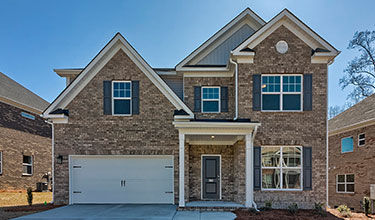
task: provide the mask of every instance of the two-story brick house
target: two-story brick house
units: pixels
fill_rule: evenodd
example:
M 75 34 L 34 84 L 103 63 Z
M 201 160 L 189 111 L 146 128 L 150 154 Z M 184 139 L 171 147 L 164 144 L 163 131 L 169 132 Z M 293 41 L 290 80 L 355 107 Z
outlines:
M 375 184 L 375 153 L 374 149 L 375 145 L 375 95 L 371 95 L 335 117 L 329 120 L 329 202 L 330 206 L 335 207 L 344 204 L 353 209 L 358 210 L 363 210 L 360 203 L 365 196 L 369 197 L 371 184 Z
M 51 173 L 52 169 L 51 152 L 51 127 L 40 115 L 49 104 L 48 102 L 16 82 L 4 74 L 0 72 L 0 166 L 0 190 L 25 190 L 29 187 L 36 189 L 36 182 L 46 182 L 48 177 L 43 178 L 47 173 Z
M 120 33 L 116 35 L 84 69 L 55 69 L 59 75 L 67 78 L 67 87 L 45 111 L 43 116 L 54 123 L 55 203 L 166 203 L 177 204 L 182 207 L 195 205 L 193 201 L 209 200 L 234 202 L 248 207 L 263 205 L 264 201 L 273 200 L 274 207 L 284 207 L 296 202 L 301 208 L 311 208 L 315 202 L 326 202 L 327 152 L 327 68 L 339 52 L 286 9 L 281 12 L 268 22 L 264 20 L 247 8 L 173 68 L 151 68 Z

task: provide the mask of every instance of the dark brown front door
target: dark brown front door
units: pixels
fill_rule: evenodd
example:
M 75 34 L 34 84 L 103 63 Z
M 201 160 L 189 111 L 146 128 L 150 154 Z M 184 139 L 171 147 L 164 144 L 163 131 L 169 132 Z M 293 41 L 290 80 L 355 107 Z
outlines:
M 202 175 L 203 187 L 203 199 L 220 199 L 220 157 L 218 156 L 204 156 L 202 157 L 203 161 L 203 171 Z

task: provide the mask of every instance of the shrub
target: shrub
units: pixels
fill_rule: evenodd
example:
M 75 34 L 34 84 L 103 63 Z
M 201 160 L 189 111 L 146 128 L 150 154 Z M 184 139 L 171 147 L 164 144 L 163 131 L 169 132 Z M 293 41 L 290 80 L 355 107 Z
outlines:
M 294 203 L 288 206 L 288 212 L 294 215 L 295 214 L 298 212 L 298 205 L 295 203 Z
M 327 214 L 323 207 L 324 205 L 324 203 L 318 202 L 317 201 L 314 205 L 314 209 L 317 214 L 321 216 L 325 217 Z
M 345 205 L 340 205 L 337 209 L 343 217 L 349 217 L 351 216 L 351 212 L 350 208 L 349 208 Z
M 265 202 L 265 207 L 264 205 L 263 210 L 267 211 L 268 210 L 272 210 L 272 200 L 268 200 L 266 201 Z
M 369 213 L 370 215 L 371 210 L 370 212 L 371 201 L 369 197 L 364 197 L 362 203 L 363 208 L 366 215 L 367 217 L 368 215 Z
M 31 206 L 32 204 L 33 199 L 32 188 L 30 187 L 28 188 L 27 189 L 27 200 L 29 205 Z

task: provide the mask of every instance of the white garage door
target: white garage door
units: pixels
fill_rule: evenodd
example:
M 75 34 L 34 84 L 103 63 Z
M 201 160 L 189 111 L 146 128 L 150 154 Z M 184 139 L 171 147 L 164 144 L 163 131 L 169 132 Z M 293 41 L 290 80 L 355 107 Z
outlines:
M 173 176 L 174 172 L 173 165 L 173 156 L 145 156 L 71 156 L 70 161 L 70 196 L 72 204 L 83 203 L 167 203 L 174 204 Z

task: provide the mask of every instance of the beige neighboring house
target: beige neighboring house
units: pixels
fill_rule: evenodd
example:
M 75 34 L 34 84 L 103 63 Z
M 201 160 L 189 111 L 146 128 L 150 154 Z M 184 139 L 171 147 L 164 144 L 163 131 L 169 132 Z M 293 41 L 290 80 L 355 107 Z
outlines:
M 344 204 L 353 209 L 358 210 L 363 210 L 360 203 L 365 196 L 370 197 L 370 185 L 375 183 L 375 93 L 335 117 L 329 120 L 329 202 L 330 206 L 335 207 Z M 375 197 L 375 187 L 373 196 Z
M 46 182 L 45 174 L 51 173 L 52 164 L 51 161 L 51 127 L 40 115 L 49 104 L 48 102 L 13 80 L 4 74 L 0 72 L 0 167 L 0 191 L 5 190 L 25 190 L 31 186 L 35 191 L 37 182 Z
M 326 202 L 327 159 L 327 92 L 328 66 L 340 52 L 336 49 L 286 9 L 267 22 L 247 8 L 174 67 L 170 68 L 152 68 L 121 34 L 117 33 L 90 63 L 83 69 L 56 69 L 55 72 L 67 80 L 67 86 L 42 115 L 54 124 L 54 200 L 56 204 L 111 203 L 147 203 L 176 204 L 182 209 L 215 204 L 226 208 L 263 206 L 266 201 L 272 200 L 274 208 L 285 208 L 296 202 L 300 208 L 313 208 L 315 202 Z

